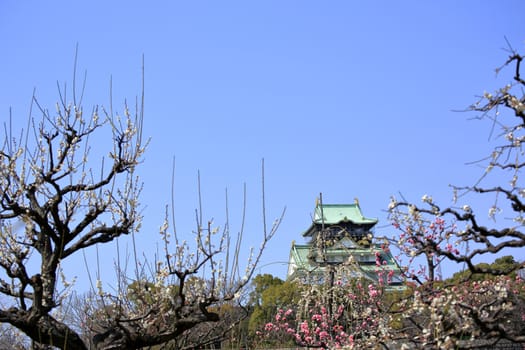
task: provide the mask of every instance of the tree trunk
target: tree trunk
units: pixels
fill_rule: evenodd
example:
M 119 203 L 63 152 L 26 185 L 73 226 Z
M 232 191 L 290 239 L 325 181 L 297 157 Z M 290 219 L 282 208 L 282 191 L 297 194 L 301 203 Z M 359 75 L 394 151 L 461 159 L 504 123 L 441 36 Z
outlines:
M 37 316 L 28 311 L 20 310 L 12 308 L 7 311 L 0 312 L 0 320 L 14 326 L 24 332 L 33 342 L 33 349 L 46 349 L 46 345 L 65 350 L 88 350 L 87 346 L 76 332 L 61 322 L 48 315 Z

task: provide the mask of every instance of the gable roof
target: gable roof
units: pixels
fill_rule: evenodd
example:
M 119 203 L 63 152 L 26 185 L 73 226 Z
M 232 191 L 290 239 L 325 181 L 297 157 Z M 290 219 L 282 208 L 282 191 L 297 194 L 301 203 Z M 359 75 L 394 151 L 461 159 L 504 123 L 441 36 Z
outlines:
M 352 204 L 318 204 L 315 209 L 312 225 L 303 233 L 303 236 L 308 236 L 312 234 L 316 225 L 333 225 L 343 223 L 351 222 L 358 225 L 365 225 L 371 227 L 375 225 L 379 220 L 376 218 L 366 218 L 362 213 L 358 203 Z
M 364 217 L 358 203 L 352 204 L 325 204 L 319 205 L 315 208 L 314 217 L 314 222 L 320 224 L 322 223 L 324 215 L 324 224 L 336 224 L 342 222 L 346 222 L 350 221 L 357 224 L 376 224 L 379 219 Z

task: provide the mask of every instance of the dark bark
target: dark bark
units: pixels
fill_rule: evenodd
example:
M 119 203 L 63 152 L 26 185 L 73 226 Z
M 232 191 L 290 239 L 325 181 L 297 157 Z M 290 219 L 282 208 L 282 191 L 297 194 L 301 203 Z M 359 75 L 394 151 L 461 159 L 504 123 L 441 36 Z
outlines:
M 116 323 L 103 332 L 96 334 L 93 338 L 93 343 L 96 350 L 112 350 L 139 349 L 144 347 L 158 345 L 166 343 L 179 337 L 186 331 L 196 326 L 205 322 L 215 322 L 219 321 L 219 314 L 206 312 L 206 314 L 197 311 L 195 315 L 187 317 L 183 319 L 175 320 L 171 325 L 165 325 L 165 329 L 160 329 L 156 332 L 151 332 L 151 329 L 146 329 L 140 325 L 135 321 L 131 322 L 121 321 Z
M 37 344 L 46 345 L 51 345 L 60 349 L 68 350 L 72 349 L 87 350 L 88 348 L 76 332 L 63 323 L 48 315 L 38 315 L 32 310 L 26 311 L 15 308 L 11 308 L 5 311 L 0 311 L 0 322 L 5 322 L 10 324 L 22 331 Z

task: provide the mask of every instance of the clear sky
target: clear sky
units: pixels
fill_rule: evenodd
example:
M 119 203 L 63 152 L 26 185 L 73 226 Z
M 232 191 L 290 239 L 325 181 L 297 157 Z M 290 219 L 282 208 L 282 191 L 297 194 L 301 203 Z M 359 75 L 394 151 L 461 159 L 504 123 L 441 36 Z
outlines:
M 148 255 L 154 250 L 166 203 L 170 202 L 172 157 L 176 157 L 175 205 L 179 234 L 191 235 L 197 203 L 197 170 L 201 173 L 205 217 L 213 217 L 219 226 L 224 223 L 224 191 L 228 187 L 232 233 L 239 230 L 243 182 L 248 188 L 247 245 L 260 245 L 260 162 L 265 158 L 268 219 L 277 217 L 285 205 L 288 209 L 280 230 L 266 252 L 260 271 L 284 277 L 291 240 L 302 242 L 301 234 L 309 225 L 316 198 L 322 191 L 324 203 L 352 203 L 357 196 L 365 216 L 380 218 L 380 234 L 391 234 L 385 212 L 391 195 L 399 193 L 416 202 L 426 193 L 446 202 L 451 198 L 449 184 L 471 185 L 481 170 L 464 164 L 487 155 L 490 125 L 468 119 L 474 115 L 452 112 L 472 104 L 476 96 L 506 84 L 506 80 L 497 80 L 493 70 L 506 60 L 506 38 L 514 48 L 525 52 L 525 1 L 493 1 L 163 1 L 32 1 L 4 0 L 0 2 L 0 121 L 7 122 L 11 106 L 15 122 L 25 120 L 34 87 L 41 104 L 52 109 L 58 97 L 55 82 L 71 82 L 75 47 L 79 46 L 78 71 L 87 71 L 86 108 L 95 103 L 108 106 L 109 78 L 113 78 L 114 106 L 121 106 L 124 98 L 133 101 L 140 92 L 141 60 L 145 56 L 146 114 L 144 135 L 152 138 L 140 173 L 145 185 L 142 199 L 145 221 L 137 240 Z M 68 267 L 82 279 L 83 263 Z

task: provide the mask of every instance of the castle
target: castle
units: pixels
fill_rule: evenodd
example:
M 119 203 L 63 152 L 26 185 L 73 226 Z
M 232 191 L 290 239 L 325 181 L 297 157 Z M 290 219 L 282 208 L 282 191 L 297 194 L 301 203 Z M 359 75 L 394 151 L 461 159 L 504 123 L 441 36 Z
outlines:
M 297 244 L 293 242 L 290 251 L 287 279 L 296 279 L 312 278 L 322 281 L 328 274 L 341 269 L 338 267 L 347 266 L 344 278 L 364 278 L 374 281 L 378 281 L 378 263 L 382 271 L 389 272 L 387 287 L 394 288 L 401 285 L 403 281 L 400 269 L 390 251 L 381 244 L 373 243 L 373 228 L 378 223 L 378 219 L 363 216 L 357 198 L 353 204 L 328 204 L 316 203 L 312 223 L 302 235 L 309 241 L 305 244 Z

